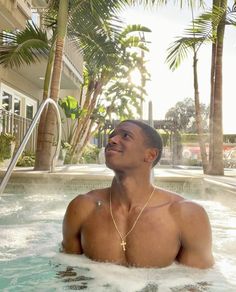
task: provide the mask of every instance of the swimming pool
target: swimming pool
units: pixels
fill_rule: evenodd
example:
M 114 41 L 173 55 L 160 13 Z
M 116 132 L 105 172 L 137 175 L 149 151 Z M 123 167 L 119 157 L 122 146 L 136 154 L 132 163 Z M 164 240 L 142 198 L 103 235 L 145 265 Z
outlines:
M 99 263 L 91 261 L 84 256 L 76 256 L 59 253 L 59 247 L 62 239 L 61 232 L 62 221 L 67 204 L 76 195 L 67 193 L 51 194 L 41 194 L 38 190 L 36 194 L 5 194 L 0 199 L 0 291 L 62 291 L 66 290 L 139 292 L 156 291 L 183 291 L 236 291 L 236 202 L 235 197 L 228 194 L 205 193 L 200 195 L 193 194 L 188 197 L 203 205 L 208 212 L 213 230 L 213 250 L 216 261 L 215 267 L 207 270 L 201 270 L 190 268 L 175 264 L 167 268 L 155 269 L 129 268 L 106 263 Z

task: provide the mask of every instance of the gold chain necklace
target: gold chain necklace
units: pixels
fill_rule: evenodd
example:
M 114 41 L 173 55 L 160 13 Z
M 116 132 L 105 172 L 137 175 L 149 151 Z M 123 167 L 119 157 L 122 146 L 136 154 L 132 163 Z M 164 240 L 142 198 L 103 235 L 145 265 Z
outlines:
M 141 215 L 151 199 L 154 193 L 155 189 L 155 187 L 154 187 L 148 199 L 142 208 L 135 221 L 134 221 L 133 225 L 129 231 L 123 236 L 119 230 L 113 215 L 112 207 L 112 203 L 111 198 L 112 197 L 111 190 L 110 191 L 110 212 L 112 219 L 112 220 L 117 231 L 121 239 L 121 244 L 123 251 L 126 251 L 126 242 L 125 240 L 128 235 L 132 232 L 136 225 Z

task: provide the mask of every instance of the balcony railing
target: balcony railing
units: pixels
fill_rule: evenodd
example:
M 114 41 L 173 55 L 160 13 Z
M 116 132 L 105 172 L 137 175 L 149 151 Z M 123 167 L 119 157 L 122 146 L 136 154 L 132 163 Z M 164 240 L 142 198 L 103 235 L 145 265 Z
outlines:
M 27 130 L 28 129 L 30 125 L 32 120 L 30 119 L 25 118 L 7 111 L 3 109 L 0 109 L 0 133 L 9 133 L 15 136 L 16 140 L 16 146 L 19 146 L 25 135 Z M 31 136 L 25 148 L 26 150 L 31 152 L 35 152 L 36 148 L 37 134 L 37 128 L 39 127 L 36 127 Z

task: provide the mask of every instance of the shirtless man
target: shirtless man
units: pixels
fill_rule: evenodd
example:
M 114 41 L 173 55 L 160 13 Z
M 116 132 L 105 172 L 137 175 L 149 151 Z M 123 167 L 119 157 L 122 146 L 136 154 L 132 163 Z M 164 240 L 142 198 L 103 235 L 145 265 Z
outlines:
M 211 229 L 208 217 L 204 209 L 196 203 L 186 200 L 177 194 L 154 186 L 151 182 L 151 168 L 160 160 L 162 149 L 162 141 L 159 135 L 153 128 L 139 121 L 129 120 L 120 123 L 110 135 L 108 144 L 105 150 L 106 164 L 115 174 L 110 188 L 93 190 L 84 195 L 80 195 L 71 201 L 67 208 L 63 224 L 63 248 L 66 253 L 80 254 L 84 253 L 90 259 L 103 262 L 110 262 L 127 266 L 146 267 L 166 267 L 176 261 L 185 265 L 204 269 L 213 266 Z

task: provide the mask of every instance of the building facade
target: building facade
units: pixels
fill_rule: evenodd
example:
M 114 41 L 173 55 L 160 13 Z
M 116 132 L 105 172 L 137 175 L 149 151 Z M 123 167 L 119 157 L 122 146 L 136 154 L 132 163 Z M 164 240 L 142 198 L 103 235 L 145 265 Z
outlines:
M 25 133 L 27 128 L 36 112 L 39 105 L 42 100 L 44 77 L 46 69 L 47 60 L 43 60 L 35 64 L 22 66 L 18 69 L 5 69 L 0 64 L 0 132 L 7 132 L 15 135 L 19 142 Z M 29 20 L 33 21 L 36 25 L 41 26 L 41 15 L 47 4 L 48 0 L 0 0 L 0 31 L 5 32 L 19 30 L 23 30 Z M 81 82 L 82 84 L 83 56 L 73 46 L 73 44 L 66 40 L 63 59 L 63 66 L 61 83 L 60 98 L 70 94 L 79 98 Z M 36 137 L 33 137 L 29 147 L 34 150 Z

